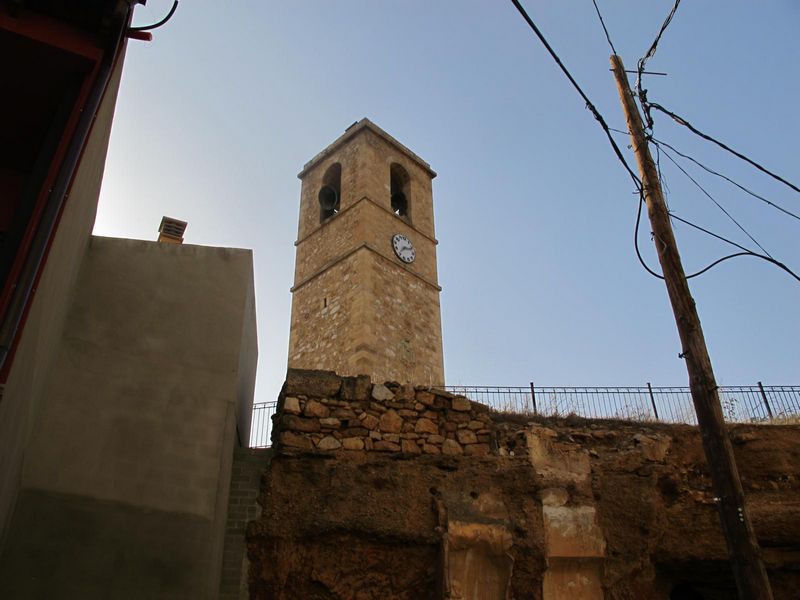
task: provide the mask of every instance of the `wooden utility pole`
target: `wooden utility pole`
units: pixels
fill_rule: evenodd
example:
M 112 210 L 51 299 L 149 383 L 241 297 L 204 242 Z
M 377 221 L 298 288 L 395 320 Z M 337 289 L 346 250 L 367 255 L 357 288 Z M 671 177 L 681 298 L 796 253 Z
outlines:
M 772 600 L 772 593 L 757 541 L 745 506 L 743 490 L 736 465 L 731 443 L 725 426 L 716 382 L 695 304 L 683 269 L 655 165 L 649 150 L 640 114 L 635 102 L 620 58 L 612 54 L 611 62 L 640 174 L 655 244 L 682 345 L 682 356 L 686 362 L 691 392 L 704 448 L 717 498 L 723 530 L 726 538 L 730 561 L 740 598 L 744 600 Z

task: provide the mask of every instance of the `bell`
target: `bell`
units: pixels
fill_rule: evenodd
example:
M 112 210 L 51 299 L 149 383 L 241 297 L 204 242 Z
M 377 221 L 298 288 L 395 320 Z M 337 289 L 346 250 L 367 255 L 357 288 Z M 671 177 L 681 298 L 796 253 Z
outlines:
M 394 212 L 402 215 L 405 214 L 407 207 L 407 203 L 405 195 L 403 192 L 394 192 L 391 196 L 391 206 Z
M 319 202 L 322 209 L 328 211 L 334 210 L 338 205 L 339 200 L 337 191 L 333 187 L 326 185 L 321 188 L 318 197 Z

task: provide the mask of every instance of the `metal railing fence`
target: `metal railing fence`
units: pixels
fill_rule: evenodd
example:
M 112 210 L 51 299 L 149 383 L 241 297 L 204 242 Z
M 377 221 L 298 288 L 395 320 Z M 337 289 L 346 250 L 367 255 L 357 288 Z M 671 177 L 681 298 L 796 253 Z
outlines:
M 587 418 L 613 419 L 693 424 L 697 423 L 689 387 L 653 387 L 649 383 L 645 386 L 631 387 L 583 387 L 509 386 L 445 386 L 440 389 L 463 396 L 502 412 L 548 416 L 566 416 L 572 414 Z M 760 381 L 757 386 L 720 386 L 719 391 L 724 418 L 729 422 L 757 423 L 778 422 L 800 418 L 800 386 L 763 386 Z M 269 447 L 272 423 L 277 401 L 253 404 L 250 447 Z
M 689 387 L 656 387 L 649 384 L 645 386 L 631 387 L 551 387 L 530 385 L 525 387 L 491 386 L 446 386 L 442 389 L 487 405 L 499 411 L 547 416 L 563 416 L 574 414 L 580 417 L 693 424 L 697 423 Z M 800 418 L 800 386 L 763 386 L 760 382 L 755 386 L 720 386 L 719 391 L 724 416 L 727 422 L 745 422 L 758 423 Z
M 271 443 L 272 417 L 275 413 L 277 405 L 277 401 L 254 403 L 253 405 L 250 436 L 250 448 L 263 448 L 270 447 Z

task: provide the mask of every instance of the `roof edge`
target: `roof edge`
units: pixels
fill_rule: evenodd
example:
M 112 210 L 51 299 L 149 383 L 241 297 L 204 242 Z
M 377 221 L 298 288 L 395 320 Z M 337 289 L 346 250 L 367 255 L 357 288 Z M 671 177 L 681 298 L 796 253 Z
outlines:
M 367 118 L 363 118 L 347 128 L 344 133 L 327 147 L 316 155 L 304 165 L 302 170 L 297 176 L 302 179 L 308 172 L 342 145 L 364 131 L 369 130 L 400 151 L 420 166 L 433 178 L 437 176 L 436 172 L 431 169 L 430 164 L 425 161 L 420 157 L 381 128 Z

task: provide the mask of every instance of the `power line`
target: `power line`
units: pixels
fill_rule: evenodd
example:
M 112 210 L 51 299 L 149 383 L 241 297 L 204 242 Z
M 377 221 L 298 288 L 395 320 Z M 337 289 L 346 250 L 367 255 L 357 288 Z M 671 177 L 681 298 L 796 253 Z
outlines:
M 691 131 L 702 138 L 715 144 L 737 157 L 752 165 L 759 170 L 779 181 L 800 194 L 800 188 L 778 175 L 767 169 L 758 163 L 744 155 L 734 150 L 725 144 L 706 134 L 700 131 L 683 118 L 665 108 L 659 104 L 647 102 L 648 106 L 652 107 L 668 116 L 681 125 L 685 126 Z
M 132 31 L 148 31 L 156 29 L 164 25 L 171 19 L 175 12 L 179 4 L 179 0 L 175 0 L 171 8 L 165 17 L 159 21 L 150 25 L 144 26 L 128 27 Z
M 723 179 L 740 189 L 751 196 L 756 198 L 791 217 L 800 220 L 800 216 L 790 211 L 760 195 L 754 192 L 725 175 L 714 170 L 700 162 L 691 156 L 683 153 L 671 145 L 663 141 L 652 138 L 651 139 L 657 146 L 664 146 L 683 158 L 689 160 L 707 172 Z M 616 131 L 620 133 L 628 133 L 611 128 L 612 131 Z
M 614 46 L 607 29 L 603 18 L 598 6 L 596 0 L 592 0 L 598 17 L 606 37 L 608 43 L 612 51 L 612 54 L 617 54 Z
M 575 89 L 586 103 L 586 107 L 593 115 L 603 129 L 618 159 L 623 165 L 635 184 L 639 195 L 638 211 L 634 235 L 634 243 L 638 259 L 648 273 L 663 280 L 663 276 L 655 272 L 645 263 L 638 246 L 638 234 L 641 218 L 641 208 L 644 203 L 644 190 L 640 179 L 632 170 L 625 159 L 619 147 L 611 135 L 611 130 L 605 120 L 565 66 L 539 29 L 527 13 L 518 0 L 510 0 Z M 769 257 L 745 249 L 745 252 L 740 253 L 735 256 L 747 255 L 759 257 L 780 267 L 800 281 L 800 278 L 783 264 Z M 698 276 L 723 261 L 735 257 L 731 255 L 718 260 L 702 270 L 687 277 L 687 279 Z M 661 36 L 671 20 L 670 16 L 653 44 L 656 45 Z M 739 247 L 739 245 L 710 232 L 703 230 L 712 235 Z M 677 0 L 670 15 L 674 15 L 680 0 Z M 650 49 L 654 52 L 652 45 Z
M 736 253 L 720 258 L 703 269 L 685 278 L 689 279 L 695 277 L 704 273 L 713 267 L 722 262 L 729 259 L 742 256 L 750 256 L 762 259 L 780 268 L 800 282 L 800 277 L 793 271 L 783 263 L 774 259 L 774 258 L 757 253 L 720 235 L 710 231 L 689 221 L 678 216 L 674 212 L 669 212 L 670 217 L 700 231 L 742 250 L 742 252 Z
M 662 36 L 670 24 L 677 10 L 681 0 L 676 0 L 670 12 L 665 19 L 656 37 L 645 55 L 638 61 L 637 68 L 637 77 L 635 85 L 636 90 L 641 102 L 646 121 L 646 127 L 651 132 L 653 128 L 653 120 L 649 108 L 649 104 L 647 101 L 647 90 L 642 88 L 642 76 L 644 72 L 646 63 L 656 52 L 658 44 Z
M 641 183 L 638 177 L 628 164 L 618 146 L 612 137 L 608 126 L 602 116 L 576 81 L 525 10 L 521 5 L 518 0 L 511 0 L 512 3 L 551 56 L 576 90 L 585 102 L 586 107 L 600 124 L 604 131 L 617 157 L 629 174 L 636 185 L 637 189 L 641 189 Z
M 749 238 L 768 256 L 772 257 L 770 253 L 727 211 L 714 197 L 681 166 L 677 163 L 667 151 L 662 149 L 665 156 L 699 189 Z M 659 146 L 656 142 L 657 149 Z

